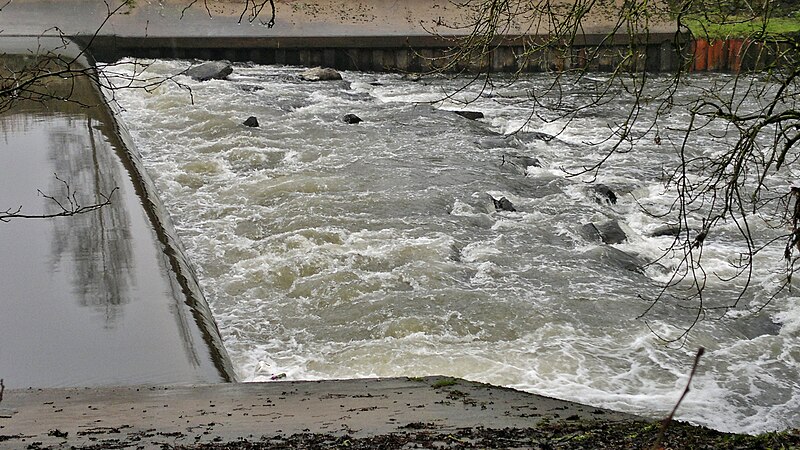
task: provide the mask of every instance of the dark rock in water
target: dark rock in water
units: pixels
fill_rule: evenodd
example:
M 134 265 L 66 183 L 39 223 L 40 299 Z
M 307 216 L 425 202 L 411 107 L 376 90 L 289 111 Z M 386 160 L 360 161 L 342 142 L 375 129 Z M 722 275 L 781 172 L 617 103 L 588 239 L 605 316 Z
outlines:
M 505 190 L 519 197 L 533 199 L 539 199 L 555 195 L 565 195 L 564 188 L 570 182 L 561 177 L 547 176 L 536 176 L 538 177 L 512 178 L 505 180 Z
M 519 132 L 515 134 L 520 141 L 524 143 L 527 143 L 535 141 L 540 141 L 549 142 L 553 141 L 564 142 L 559 140 L 555 136 L 542 132 L 535 132 Z
M 741 335 L 751 340 L 764 335 L 778 335 L 782 324 L 773 322 L 768 313 L 762 312 L 752 315 L 742 316 L 744 317 L 725 318 L 722 320 L 729 321 L 729 328 Z
M 474 142 L 482 149 L 509 148 L 520 148 L 520 141 L 512 135 L 510 136 L 497 135 L 493 136 L 482 137 Z
M 461 248 L 460 248 L 454 244 L 453 243 L 450 247 L 450 252 L 449 259 L 452 261 L 457 262 L 461 262 L 462 258 L 461 253 Z
M 516 164 L 521 166 L 528 167 L 542 167 L 541 161 L 538 158 L 521 155 L 523 156 L 513 156 L 516 160 Z
M 617 203 L 617 197 L 615 193 L 607 186 L 603 184 L 595 184 L 592 188 L 596 201 L 601 204 L 604 203 L 613 205 Z
M 648 263 L 642 259 L 610 246 L 601 246 L 589 251 L 589 254 L 598 259 L 605 264 L 640 274 L 644 274 L 644 268 Z
M 356 101 L 371 102 L 375 100 L 373 96 L 367 92 L 358 92 L 346 91 L 341 93 L 346 97 L 348 101 Z M 341 81 L 342 85 L 345 86 L 349 85 L 349 82 Z
M 244 125 L 250 127 L 259 127 L 259 124 L 257 119 L 255 116 L 251 116 L 243 122 Z
M 510 153 L 503 155 L 500 166 L 508 171 L 509 169 L 522 175 L 527 175 L 527 167 L 541 167 L 542 165 L 539 159 L 534 157 Z
M 627 236 L 616 220 L 610 220 L 600 224 L 590 223 L 584 225 L 580 228 L 579 233 L 580 235 L 591 242 L 602 242 L 606 244 L 618 244 L 627 240 Z
M 361 118 L 354 114 L 345 114 L 347 115 L 343 116 L 343 121 L 348 124 L 357 124 L 363 121 L 362 120 Z
M 300 79 L 306 81 L 321 81 L 342 80 L 341 74 L 334 69 L 330 68 L 315 67 L 302 72 L 299 76 Z
M 506 135 L 499 134 L 486 136 L 478 139 L 476 142 L 478 146 L 484 149 L 499 148 L 512 148 L 523 149 L 528 147 L 528 144 L 535 142 L 555 143 L 566 144 L 554 136 L 540 132 L 519 132 Z
M 496 211 L 501 211 L 517 212 L 513 205 L 511 201 L 509 201 L 506 197 L 502 197 L 498 200 L 490 196 Z
M 683 230 L 682 226 L 678 225 L 664 225 L 658 227 L 651 232 L 649 236 L 656 237 L 667 236 L 676 237 L 681 234 Z
M 596 226 L 592 223 L 588 223 L 583 225 L 582 225 L 578 231 L 578 234 L 585 239 L 590 242 L 602 242 L 602 237 L 599 231 Z
M 255 85 L 251 85 L 248 84 L 239 86 L 239 89 L 246 92 L 256 92 L 264 89 L 264 87 Z
M 453 111 L 457 114 L 467 119 L 471 120 L 475 120 L 484 118 L 484 114 L 482 112 L 476 111 Z
M 627 240 L 627 236 L 616 220 L 611 220 L 598 225 L 595 225 L 599 232 L 604 243 L 609 244 L 616 244 L 621 243 Z
M 196 66 L 194 66 L 185 71 L 185 75 L 186 75 L 198 81 L 207 81 L 213 79 L 224 79 L 234 71 L 230 63 L 226 61 L 210 61 Z

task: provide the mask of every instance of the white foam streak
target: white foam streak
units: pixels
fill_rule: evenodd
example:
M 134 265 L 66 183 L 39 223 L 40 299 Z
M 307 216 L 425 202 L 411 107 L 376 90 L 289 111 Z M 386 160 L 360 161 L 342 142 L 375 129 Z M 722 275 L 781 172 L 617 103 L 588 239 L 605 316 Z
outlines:
M 598 180 L 568 176 L 564 169 L 585 167 L 602 156 L 608 145 L 587 145 L 608 132 L 610 109 L 571 123 L 531 121 L 525 91 L 547 81 L 537 77 L 481 95 L 473 88 L 454 99 L 441 101 L 459 82 L 432 78 L 413 83 L 396 76 L 344 72 L 345 83 L 302 83 L 295 78 L 299 68 L 237 67 L 230 79 L 201 83 L 179 76 L 178 81 L 192 87 L 194 103 L 180 86 L 168 83 L 153 91 L 118 91 L 125 119 L 197 269 L 240 379 L 250 381 L 439 374 L 462 377 L 656 417 L 668 412 L 682 391 L 697 345 L 707 348 L 693 389 L 678 417 L 724 430 L 756 432 L 800 424 L 796 370 L 799 357 L 800 310 L 795 298 L 781 298 L 760 315 L 755 308 L 778 280 L 768 269 L 753 274 L 761 289 L 731 312 L 741 320 L 698 323 L 684 349 L 660 341 L 648 327 L 665 337 L 678 337 L 694 313 L 693 306 L 662 301 L 645 322 L 636 318 L 650 306 L 647 300 L 681 263 L 682 251 L 672 253 L 642 274 L 633 270 L 626 256 L 654 261 L 673 242 L 670 236 L 653 237 L 653 232 L 671 220 L 642 213 L 639 203 L 664 212 L 671 198 L 659 181 L 661 167 L 673 160 L 670 152 L 654 147 L 612 158 Z M 734 227 L 725 225 L 703 248 L 712 302 L 731 301 L 743 284 L 716 278 L 733 275 L 732 260 L 741 250 Z M 588 241 L 579 231 L 582 224 L 617 220 L 629 239 L 611 247 Z M 597 181 L 613 187 L 619 195 L 615 206 L 597 202 L 590 189 Z M 186 68 L 189 63 L 154 61 L 147 74 L 170 75 Z M 487 118 L 473 122 L 436 108 L 481 110 Z M 518 211 L 497 211 L 488 196 L 509 199 Z M 544 164 L 518 167 L 506 162 L 523 156 L 538 158 Z M 769 268 L 781 261 L 780 249 L 758 256 Z M 340 119 L 344 113 L 356 112 L 365 122 L 351 126 Z M 249 129 L 240 123 L 250 115 L 258 116 L 261 128 Z M 688 233 L 696 233 L 702 223 L 698 216 L 690 220 Z M 508 141 L 504 135 L 521 130 L 530 134 Z M 530 131 L 558 135 L 547 142 Z M 753 220 L 754 230 L 766 234 L 767 228 Z M 482 139 L 498 145 L 478 146 Z

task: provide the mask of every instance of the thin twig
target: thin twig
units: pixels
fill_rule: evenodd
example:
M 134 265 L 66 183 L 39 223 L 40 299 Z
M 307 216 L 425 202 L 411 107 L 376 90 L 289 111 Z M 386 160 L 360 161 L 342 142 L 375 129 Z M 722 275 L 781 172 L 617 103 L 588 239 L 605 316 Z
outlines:
M 56 175 L 55 178 L 64 184 L 66 192 L 64 196 L 64 200 L 60 200 L 50 195 L 45 194 L 40 190 L 38 190 L 39 195 L 57 205 L 60 211 L 55 213 L 41 214 L 26 214 L 22 213 L 22 206 L 15 209 L 11 208 L 4 211 L 0 211 L 0 222 L 6 223 L 13 219 L 41 219 L 61 217 L 67 217 L 82 214 L 97 210 L 110 204 L 112 197 L 119 187 L 116 187 L 108 194 L 99 193 L 100 201 L 96 203 L 88 205 L 82 205 L 78 202 L 76 194 L 71 188 L 68 183 Z
M 697 352 L 686 386 L 681 396 L 668 416 L 664 419 L 655 443 L 652 448 L 652 450 L 659 450 L 663 449 L 662 444 L 666 431 L 670 425 L 678 408 L 690 390 L 690 386 L 697 369 L 701 357 L 704 353 L 705 349 L 701 346 Z

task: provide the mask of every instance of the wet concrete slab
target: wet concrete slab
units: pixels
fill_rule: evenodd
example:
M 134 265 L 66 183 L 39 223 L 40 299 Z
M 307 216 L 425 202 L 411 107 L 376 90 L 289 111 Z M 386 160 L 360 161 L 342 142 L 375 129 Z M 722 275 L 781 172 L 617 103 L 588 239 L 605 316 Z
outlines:
M 189 384 L 231 381 L 234 375 L 208 307 L 173 237 L 167 214 L 157 209 L 157 202 L 122 139 L 119 127 L 100 94 L 86 77 L 48 81 L 51 95 L 68 88 L 71 93 L 70 101 L 52 99 L 16 102 L 0 116 L 0 213 L 35 216 L 31 218 L 7 217 L 0 225 L 0 374 L 7 388 L 155 384 Z M 106 206 L 65 217 L 39 218 L 106 202 Z M 4 68 L 25 63 L 8 55 Z
M 7 391 L 0 410 L 0 445 L 23 447 L 36 441 L 44 448 L 79 448 L 94 445 L 122 446 L 127 444 L 141 448 L 158 448 L 186 444 L 239 441 L 266 442 L 277 436 L 289 436 L 301 433 L 318 433 L 366 437 L 396 433 L 413 433 L 430 430 L 445 434 L 458 429 L 471 428 L 501 429 L 534 427 L 543 421 L 579 421 L 602 420 L 607 423 L 643 419 L 635 416 L 474 382 L 442 377 L 406 378 L 259 383 L 247 383 L 185 387 L 138 387 L 87 389 L 62 389 Z

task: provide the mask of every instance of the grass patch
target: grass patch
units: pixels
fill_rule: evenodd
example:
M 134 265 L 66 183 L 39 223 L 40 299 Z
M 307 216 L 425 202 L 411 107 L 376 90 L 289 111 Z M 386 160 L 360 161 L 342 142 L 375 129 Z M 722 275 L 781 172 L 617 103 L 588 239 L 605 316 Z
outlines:
M 432 387 L 436 389 L 455 385 L 457 384 L 457 380 L 450 378 L 446 378 L 444 379 L 438 380 L 431 385 Z
M 770 40 L 781 39 L 788 35 L 800 33 L 800 19 L 793 17 L 778 17 L 765 20 L 761 18 L 752 19 L 747 17 L 707 17 L 695 16 L 684 19 L 684 23 L 696 38 L 705 38 L 710 40 L 732 38 L 751 38 L 757 40 Z

